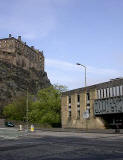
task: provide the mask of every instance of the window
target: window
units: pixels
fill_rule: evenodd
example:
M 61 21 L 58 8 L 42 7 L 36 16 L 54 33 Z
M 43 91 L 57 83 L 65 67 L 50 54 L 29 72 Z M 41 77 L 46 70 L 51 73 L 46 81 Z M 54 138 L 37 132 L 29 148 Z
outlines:
M 110 97 L 109 90 L 109 88 L 105 89 L 107 90 L 107 97 Z
M 97 99 L 99 99 L 99 97 L 98 90 L 96 91 L 97 95 Z
M 116 96 L 119 96 L 120 94 L 120 87 L 118 85 L 116 88 Z
M 104 98 L 103 88 L 102 90 L 101 88 L 101 98 Z
M 91 100 L 90 99 L 90 93 L 87 93 L 87 101 Z
M 68 117 L 71 118 L 71 105 L 69 103 L 69 105 L 68 108 L 69 106 L 68 111 Z
M 77 98 L 77 102 L 80 102 L 80 95 L 78 93 Z
M 71 105 L 69 105 L 69 110 L 71 110 Z
M 86 105 L 90 104 L 90 93 L 87 93 L 86 96 L 87 97 L 86 101 Z
M 80 119 L 80 110 L 78 110 L 77 113 L 77 119 Z
M 120 94 L 122 97 L 123 93 L 123 86 L 120 86 Z
M 113 87 L 113 96 L 116 96 L 116 87 Z
M 77 119 L 80 119 L 80 105 L 77 105 Z
M 97 99 L 100 99 L 101 98 L 101 94 L 100 90 L 97 90 Z
M 68 115 L 70 119 L 71 117 L 71 111 L 69 111 L 69 115 Z
M 114 96 L 113 95 L 113 88 L 110 88 L 110 97 Z
M 69 106 L 68 115 L 69 118 L 71 118 L 71 106 Z
M 71 103 L 71 96 L 69 96 L 68 101 L 70 105 Z
M 71 96 L 68 96 L 68 118 L 71 119 Z
M 106 90 L 105 88 L 104 90 L 104 98 L 106 98 L 107 97 Z

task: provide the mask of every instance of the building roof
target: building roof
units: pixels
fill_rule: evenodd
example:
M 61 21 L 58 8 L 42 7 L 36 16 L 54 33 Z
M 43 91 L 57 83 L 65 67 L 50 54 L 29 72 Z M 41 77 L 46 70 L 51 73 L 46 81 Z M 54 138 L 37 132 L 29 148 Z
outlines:
M 75 89 L 67 91 L 62 93 L 62 96 L 67 95 L 73 94 L 76 93 L 82 93 L 80 92 L 87 90 L 85 91 L 89 91 L 91 89 L 98 89 L 111 87 L 116 86 L 123 85 L 123 79 L 121 76 L 120 78 L 112 79 L 110 81 L 97 84 L 96 84 L 89 86 Z

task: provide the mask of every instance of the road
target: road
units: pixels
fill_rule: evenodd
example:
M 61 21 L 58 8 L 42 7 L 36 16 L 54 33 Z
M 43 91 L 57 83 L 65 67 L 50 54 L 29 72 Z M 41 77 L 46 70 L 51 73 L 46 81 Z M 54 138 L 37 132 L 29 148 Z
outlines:
M 85 133 L 67 132 L 63 132 L 41 131 L 36 131 L 36 132 L 14 138 L 8 139 L 6 136 L 3 140 L 3 138 L 0 139 L 0 160 L 34 160 L 85 160 L 123 160 L 123 134 L 116 134 L 94 133 Z

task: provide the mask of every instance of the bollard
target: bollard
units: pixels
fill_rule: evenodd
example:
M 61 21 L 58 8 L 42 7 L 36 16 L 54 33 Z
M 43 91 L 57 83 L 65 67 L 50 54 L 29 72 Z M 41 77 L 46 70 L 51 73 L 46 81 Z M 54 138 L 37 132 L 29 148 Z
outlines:
M 19 131 L 22 131 L 22 125 L 19 125 Z
M 32 133 L 34 130 L 34 125 L 31 125 L 31 129 L 30 129 Z

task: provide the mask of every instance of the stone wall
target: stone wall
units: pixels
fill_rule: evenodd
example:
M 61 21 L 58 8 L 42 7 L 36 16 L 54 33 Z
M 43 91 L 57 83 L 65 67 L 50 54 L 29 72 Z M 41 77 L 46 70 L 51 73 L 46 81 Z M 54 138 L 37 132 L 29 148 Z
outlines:
M 0 57 L 2 59 L 8 59 L 10 63 L 14 64 L 15 65 L 20 66 L 25 69 L 29 70 L 29 68 L 36 68 L 34 69 L 40 71 L 44 71 L 44 61 L 43 50 L 42 52 L 38 50 L 34 49 L 34 46 L 30 47 L 21 41 L 20 36 L 19 39 L 15 39 L 14 37 L 9 37 L 11 38 L 0 39 L 0 52 L 1 50 Z

